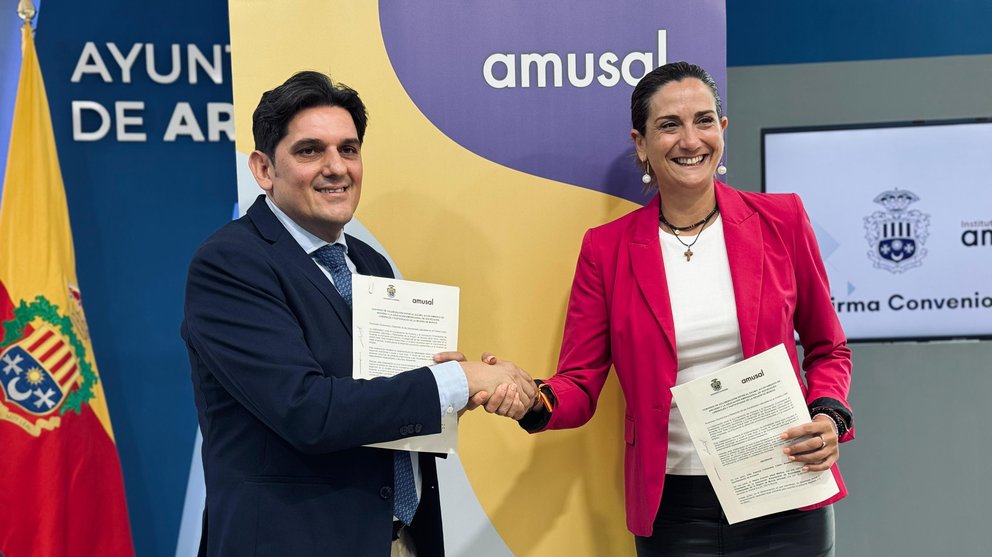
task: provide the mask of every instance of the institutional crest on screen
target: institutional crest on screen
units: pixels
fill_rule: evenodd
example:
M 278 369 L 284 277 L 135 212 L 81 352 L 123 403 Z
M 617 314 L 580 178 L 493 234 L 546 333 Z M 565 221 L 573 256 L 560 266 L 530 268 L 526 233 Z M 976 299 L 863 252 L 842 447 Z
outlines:
M 909 210 L 908 206 L 920 200 L 918 196 L 907 190 L 894 189 L 885 191 L 876 196 L 873 201 L 883 206 L 886 211 L 877 211 L 864 218 L 867 240 L 871 249 L 867 253 L 875 268 L 884 269 L 892 273 L 901 273 L 907 270 L 921 265 L 927 253 L 925 246 L 928 235 L 929 215 L 915 209 Z

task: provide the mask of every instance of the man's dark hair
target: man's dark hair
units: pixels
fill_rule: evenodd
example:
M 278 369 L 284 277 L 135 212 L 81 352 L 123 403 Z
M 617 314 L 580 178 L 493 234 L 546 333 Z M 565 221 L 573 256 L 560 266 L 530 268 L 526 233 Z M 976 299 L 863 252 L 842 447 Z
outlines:
M 253 114 L 253 132 L 255 149 L 266 154 L 270 159 L 274 160 L 276 145 L 286 136 L 289 123 L 301 110 L 321 106 L 341 107 L 349 112 L 355 125 L 360 143 L 363 141 L 368 119 L 366 108 L 356 91 L 340 83 L 335 83 L 327 76 L 321 73 L 312 71 L 303 71 L 295 74 L 279 86 L 263 94 Z
M 688 78 L 694 78 L 699 80 L 709 88 L 714 97 L 718 118 L 723 118 L 723 109 L 717 86 L 711 75 L 699 66 L 680 61 L 666 64 L 655 69 L 647 74 L 639 81 L 632 94 L 631 101 L 631 111 L 632 127 L 638 131 L 642 136 L 646 136 L 646 127 L 651 97 L 661 88 L 669 83 L 682 81 Z

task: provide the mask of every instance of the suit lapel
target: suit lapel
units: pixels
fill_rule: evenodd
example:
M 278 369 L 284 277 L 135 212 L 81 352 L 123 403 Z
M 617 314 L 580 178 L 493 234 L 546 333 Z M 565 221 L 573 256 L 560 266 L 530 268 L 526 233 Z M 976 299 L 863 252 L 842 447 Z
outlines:
M 736 191 L 718 182 L 715 191 L 723 222 L 725 239 L 736 304 L 743 355 L 749 357 L 754 354 L 761 299 L 764 255 L 763 250 L 764 245 L 759 219 L 756 213 L 747 205 Z
M 651 202 L 636 214 L 632 227 L 628 247 L 632 271 L 640 291 L 661 330 L 673 361 L 676 361 L 675 333 L 669 293 L 660 245 L 658 219 L 659 196 L 655 195 Z
M 355 265 L 357 273 L 362 275 L 393 278 L 391 269 L 383 269 L 381 265 L 376 265 L 377 261 L 373 258 L 369 252 L 372 248 L 359 242 L 359 241 L 348 233 L 347 237 L 348 249 L 348 256 Z M 373 252 L 377 255 L 379 253 Z
M 319 291 L 332 307 L 350 336 L 352 329 L 352 310 L 336 290 L 334 286 L 320 270 L 317 265 L 279 221 L 266 204 L 262 194 L 246 213 L 255 225 L 263 239 L 270 243 L 275 257 L 288 262 Z

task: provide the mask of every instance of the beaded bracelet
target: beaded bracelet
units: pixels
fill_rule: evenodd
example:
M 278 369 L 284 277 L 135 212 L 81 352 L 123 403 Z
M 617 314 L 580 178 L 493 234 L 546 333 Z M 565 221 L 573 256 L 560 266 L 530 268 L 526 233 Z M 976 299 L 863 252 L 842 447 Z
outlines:
M 846 422 L 841 414 L 835 410 L 831 408 L 823 406 L 812 408 L 811 413 L 814 417 L 819 414 L 825 415 L 832 419 L 836 427 L 838 438 L 840 438 L 844 436 L 848 429 Z

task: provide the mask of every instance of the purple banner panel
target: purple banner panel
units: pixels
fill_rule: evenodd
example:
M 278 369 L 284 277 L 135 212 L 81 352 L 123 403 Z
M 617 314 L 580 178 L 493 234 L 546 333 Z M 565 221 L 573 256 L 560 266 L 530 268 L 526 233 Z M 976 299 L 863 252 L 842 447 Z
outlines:
M 645 201 L 630 137 L 630 95 L 638 80 L 648 71 L 666 62 L 685 60 L 707 68 L 725 92 L 726 64 L 726 29 L 724 0 L 654 0 L 601 2 L 510 0 L 495 2 L 440 0 L 428 3 L 380 1 L 380 21 L 385 45 L 395 72 L 411 99 L 431 122 L 458 144 L 496 163 L 534 175 L 606 193 L 641 203 Z

